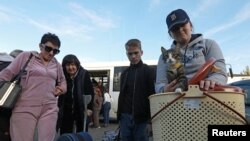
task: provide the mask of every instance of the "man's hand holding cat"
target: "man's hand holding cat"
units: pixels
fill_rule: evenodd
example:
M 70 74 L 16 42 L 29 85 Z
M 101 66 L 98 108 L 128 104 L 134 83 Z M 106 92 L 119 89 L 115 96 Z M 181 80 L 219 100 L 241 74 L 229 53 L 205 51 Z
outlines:
M 165 92 L 171 92 L 175 91 L 176 87 L 175 84 L 176 86 L 177 80 L 176 79 L 174 80 L 168 84 L 166 86 L 165 84 L 164 91 Z
M 216 84 L 216 82 L 211 80 L 201 80 L 200 83 L 200 88 L 206 90 L 206 91 L 210 89 L 213 89 Z

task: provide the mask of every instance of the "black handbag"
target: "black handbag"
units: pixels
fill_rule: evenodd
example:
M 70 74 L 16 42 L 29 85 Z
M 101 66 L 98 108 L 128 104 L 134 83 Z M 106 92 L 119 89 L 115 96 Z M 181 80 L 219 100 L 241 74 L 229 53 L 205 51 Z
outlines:
M 0 82 L 0 108 L 11 109 L 14 107 L 17 100 L 20 95 L 22 88 L 20 84 L 20 79 L 24 72 L 25 72 L 25 68 L 26 68 L 32 56 L 32 53 L 31 53 L 28 60 L 27 61 L 23 67 L 15 77 L 10 81 L 4 81 Z

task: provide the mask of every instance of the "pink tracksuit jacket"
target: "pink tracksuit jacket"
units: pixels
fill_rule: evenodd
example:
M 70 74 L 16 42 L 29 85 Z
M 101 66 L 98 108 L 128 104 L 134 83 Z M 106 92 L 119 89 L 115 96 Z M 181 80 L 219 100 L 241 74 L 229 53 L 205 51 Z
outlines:
M 61 65 L 54 57 L 49 63 L 48 66 L 45 66 L 40 58 L 39 54 L 37 52 L 24 52 L 19 54 L 15 60 L 5 69 L 0 72 L 0 81 L 6 80 L 10 80 L 14 75 L 18 73 L 28 59 L 30 54 L 30 53 L 34 54 L 33 55 L 26 69 L 26 73 L 21 77 L 22 92 L 16 104 L 14 109 L 12 111 L 12 115 L 10 121 L 10 132 L 12 141 L 33 141 L 33 138 L 36 127 L 38 132 L 38 141 L 53 141 L 56 134 L 56 125 L 58 109 L 57 104 L 57 97 L 54 96 L 53 92 L 55 89 L 56 82 L 63 87 L 63 92 L 66 92 L 66 82 Z

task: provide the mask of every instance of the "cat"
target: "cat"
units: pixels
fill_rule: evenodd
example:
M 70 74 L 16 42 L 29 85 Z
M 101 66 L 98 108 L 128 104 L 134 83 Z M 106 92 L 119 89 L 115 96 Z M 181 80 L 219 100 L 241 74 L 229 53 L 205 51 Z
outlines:
M 187 90 L 188 88 L 188 80 L 185 74 L 184 66 L 182 62 L 181 63 L 182 56 L 179 48 L 178 47 L 169 49 L 165 49 L 164 47 L 161 47 L 161 50 L 164 62 L 168 64 L 167 71 L 167 75 L 168 81 L 169 83 L 176 79 L 177 80 L 175 92 L 180 93 Z

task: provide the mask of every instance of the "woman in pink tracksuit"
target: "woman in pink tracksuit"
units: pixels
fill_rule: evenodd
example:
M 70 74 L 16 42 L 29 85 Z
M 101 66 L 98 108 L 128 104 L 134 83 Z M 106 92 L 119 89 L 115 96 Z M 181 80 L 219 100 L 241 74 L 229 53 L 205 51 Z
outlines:
M 56 124 L 58 112 L 57 101 L 57 96 L 66 92 L 66 84 L 65 77 L 62 70 L 60 63 L 56 60 L 54 56 L 59 53 L 60 41 L 58 37 L 55 34 L 47 33 L 43 35 L 43 36 L 39 45 L 40 52 L 24 52 L 18 55 L 16 59 L 6 68 L 0 72 L 0 81 L 9 80 L 18 73 L 28 59 L 31 53 L 32 57 L 26 68 L 26 72 L 21 77 L 22 92 L 13 110 L 12 111 L 12 115 L 10 121 L 10 133 L 12 141 L 33 141 L 34 134 L 36 127 L 38 131 L 38 141 L 53 141 L 55 137 L 56 133 Z

